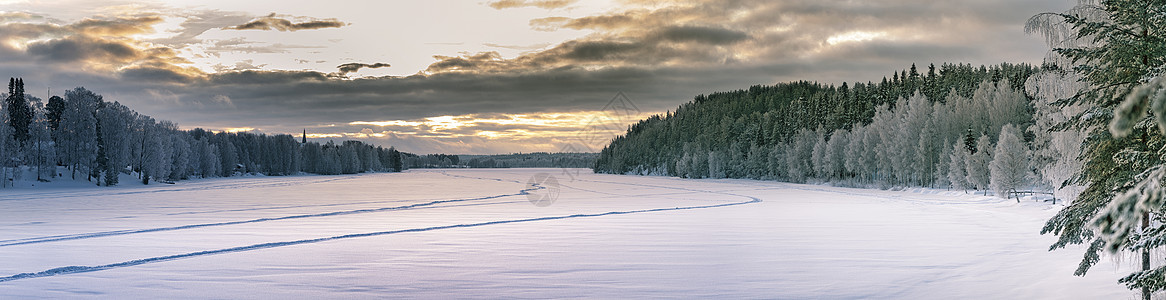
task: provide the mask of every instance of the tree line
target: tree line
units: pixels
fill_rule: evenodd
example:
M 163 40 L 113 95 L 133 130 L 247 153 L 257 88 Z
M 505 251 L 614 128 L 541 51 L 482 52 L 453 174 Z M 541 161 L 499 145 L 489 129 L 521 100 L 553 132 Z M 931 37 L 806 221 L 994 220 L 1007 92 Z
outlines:
M 1042 68 L 1019 63 L 976 68 L 961 64 L 943 64 L 937 73 L 932 65 L 924 76 L 912 69 L 896 73 L 889 82 L 836 87 L 802 81 L 701 96 L 664 115 L 654 116 L 631 126 L 625 135 L 616 138 L 602 150 L 594 168 L 596 172 L 629 174 L 655 174 L 694 178 L 747 178 L 802 182 L 827 182 L 884 187 L 918 186 L 997 191 L 997 195 L 1006 196 L 1009 191 L 1036 186 L 1055 187 L 1064 196 L 1071 196 L 1075 186 L 1062 184 L 1064 170 L 1054 168 L 1074 164 L 1076 150 L 1071 147 L 1050 148 L 1053 142 L 1080 144 L 1080 134 L 1066 139 L 1062 131 L 1052 132 L 1050 118 L 1063 117 L 1061 110 L 1051 105 L 1057 95 L 1029 95 L 1026 90 L 1037 90 L 1050 80 L 1039 81 L 1064 72 L 1049 64 Z
M 532 153 L 521 153 L 490 155 L 462 155 L 462 160 L 465 161 L 465 166 L 472 168 L 588 168 L 593 165 L 597 157 L 597 153 L 558 153 L 534 152 Z
M 402 153 L 405 166 L 410 169 L 417 168 L 587 168 L 593 165 L 597 157 L 597 153 L 558 153 L 535 152 L 531 153 L 496 154 L 492 155 L 467 155 L 433 154 L 420 155 L 411 153 Z
M 108 102 L 100 95 L 81 87 L 66 91 L 64 97 L 52 96 L 42 106 L 42 99 L 24 93 L 24 81 L 19 78 L 11 78 L 8 91 L 0 111 L 0 167 L 4 187 L 21 178 L 27 170 L 35 174 L 37 180 L 46 181 L 59 176 L 81 177 L 100 185 L 110 186 L 119 184 L 120 174 L 135 175 L 144 185 L 153 181 L 170 183 L 191 178 L 226 177 L 248 174 L 289 175 L 301 172 L 317 174 L 349 174 L 378 171 L 401 171 L 404 167 L 401 153 L 395 149 L 369 145 L 356 141 L 346 141 L 340 144 L 307 142 L 306 136 L 299 141 L 293 136 L 285 134 L 272 135 L 248 133 L 211 132 L 200 128 L 181 130 L 175 123 L 140 114 L 117 102 Z M 58 166 L 68 171 L 68 175 L 60 172 Z

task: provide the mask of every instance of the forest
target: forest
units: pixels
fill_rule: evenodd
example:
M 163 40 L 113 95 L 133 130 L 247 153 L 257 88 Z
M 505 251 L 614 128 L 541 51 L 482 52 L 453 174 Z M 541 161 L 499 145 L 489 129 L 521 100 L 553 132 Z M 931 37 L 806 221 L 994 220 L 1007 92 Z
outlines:
M 1053 107 L 1052 102 L 1072 91 L 1072 86 L 1062 87 L 1062 82 L 1075 82 L 1071 74 L 1051 65 L 1005 64 L 975 67 L 963 64 L 932 65 L 921 75 L 913 64 L 909 70 L 894 72 L 889 80 L 837 86 L 802 81 L 699 96 L 673 111 L 640 121 L 602 150 L 594 168 L 596 172 L 626 174 L 654 174 L 694 178 L 746 178 L 801 182 L 828 182 L 852 186 L 897 187 L 915 186 L 992 191 L 1003 197 L 1020 190 L 1042 189 L 1056 190 L 1062 198 L 1071 198 L 1079 186 L 1064 184 L 1072 166 L 1081 165 L 1075 153 L 1083 137 L 1078 130 L 1050 131 L 1051 127 L 1073 113 L 1073 108 Z
M 40 98 L 25 94 L 23 79 L 11 78 L 0 113 L 0 159 L 4 163 L 0 169 L 0 187 L 9 186 L 16 180 L 32 180 L 21 176 L 34 176 L 37 181 L 48 181 L 64 175 L 74 179 L 83 178 L 97 185 L 109 186 L 118 185 L 121 175 L 134 175 L 145 185 L 152 181 L 169 183 L 192 178 L 227 177 L 249 174 L 278 175 L 292 175 L 300 172 L 326 175 L 402 171 L 402 154 L 394 148 L 375 147 L 358 141 L 346 141 L 340 144 L 308 142 L 304 136 L 299 140 L 288 134 L 271 135 L 248 133 L 213 132 L 202 129 L 180 130 L 177 124 L 138 113 L 116 101 L 108 102 L 100 95 L 81 87 L 66 91 L 63 97 L 52 95 L 45 104 Z

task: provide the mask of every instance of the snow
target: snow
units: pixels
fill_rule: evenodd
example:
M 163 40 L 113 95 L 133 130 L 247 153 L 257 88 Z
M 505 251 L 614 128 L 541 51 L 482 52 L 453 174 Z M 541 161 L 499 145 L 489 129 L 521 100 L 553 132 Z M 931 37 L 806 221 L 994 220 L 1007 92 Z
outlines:
M 928 188 L 887 191 L 732 179 L 706 180 L 577 173 L 554 169 L 448 169 L 337 176 L 255 177 L 183 181 L 173 185 L 129 185 L 107 188 L 54 185 L 0 190 L 0 298 L 383 298 L 635 298 L 998 299 L 1123 299 L 1137 296 L 1116 282 L 1130 267 L 1104 260 L 1085 277 L 1071 276 L 1083 252 L 1081 247 L 1048 252 L 1054 237 L 1038 235 L 1042 223 L 1062 207 L 1028 197 L 1023 202 Z M 545 189 L 528 189 L 527 181 L 539 172 L 555 176 L 559 184 L 558 199 L 548 207 L 533 206 L 525 193 L 546 193 Z

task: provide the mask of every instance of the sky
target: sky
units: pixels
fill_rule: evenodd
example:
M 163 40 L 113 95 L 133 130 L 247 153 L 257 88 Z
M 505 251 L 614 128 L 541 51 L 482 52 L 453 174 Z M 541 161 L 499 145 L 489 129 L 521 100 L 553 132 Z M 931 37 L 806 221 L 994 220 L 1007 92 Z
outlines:
M 1040 38 L 1023 33 L 1023 22 L 1036 13 L 1069 9 L 1075 0 L 898 0 L 876 1 L 834 0 L 603 0 L 257 1 L 222 0 L 178 1 L 0 0 L 0 77 L 23 77 L 28 93 L 43 99 L 80 86 L 156 119 L 174 121 L 182 128 L 300 135 L 306 130 L 311 141 L 358 140 L 415 153 L 487 154 L 521 152 L 594 152 L 636 120 L 670 111 L 698 95 L 798 80 L 835 84 L 874 81 L 914 63 L 922 69 L 932 63 L 1039 63 L 1048 51 Z

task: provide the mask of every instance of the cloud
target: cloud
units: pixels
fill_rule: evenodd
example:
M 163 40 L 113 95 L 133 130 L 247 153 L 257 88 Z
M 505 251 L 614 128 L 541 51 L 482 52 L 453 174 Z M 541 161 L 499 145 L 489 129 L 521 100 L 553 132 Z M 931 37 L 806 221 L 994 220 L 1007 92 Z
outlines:
M 154 31 L 153 27 L 164 20 L 160 15 L 145 15 L 134 17 L 119 17 L 98 19 L 90 18 L 85 19 L 67 26 L 71 30 L 80 34 L 96 36 L 124 36 L 145 33 L 150 33 Z
M 497 0 L 488 3 L 487 5 L 495 9 L 499 10 L 512 8 L 535 7 L 545 9 L 557 9 L 566 7 L 578 1 L 579 0 Z
M 311 19 L 299 22 L 295 22 L 287 19 L 283 16 L 273 13 L 267 16 L 258 18 L 240 25 L 226 27 L 223 29 L 240 30 L 270 30 L 287 31 L 308 30 L 330 28 L 339 28 L 350 24 L 345 23 L 333 18 L 325 19 Z
M 722 28 L 694 26 L 669 26 L 652 33 L 649 37 L 651 39 L 680 43 L 691 42 L 714 45 L 726 45 L 733 44 L 748 39 L 749 35 L 740 31 Z
M 361 68 L 381 68 L 390 67 L 390 64 L 386 63 L 376 63 L 372 64 L 360 63 L 348 63 L 337 66 L 340 75 L 346 75 L 350 73 L 358 72 Z
M 792 0 L 787 1 L 625 0 L 609 11 L 581 17 L 549 16 L 528 22 L 534 30 L 578 30 L 582 37 L 528 48 L 480 42 L 487 47 L 530 50 L 510 57 L 494 51 L 467 52 L 456 55 L 434 55 L 432 63 L 415 75 L 348 78 L 337 76 L 373 67 L 379 63 L 348 63 L 331 70 L 269 70 L 248 60 L 224 61 L 212 71 L 195 70 L 185 60 L 192 47 L 204 52 L 278 53 L 296 45 L 272 44 L 219 35 L 213 40 L 202 40 L 205 32 L 258 21 L 268 30 L 292 31 L 293 25 L 317 20 L 282 16 L 255 17 L 239 14 L 195 12 L 185 13 L 174 38 L 143 40 L 138 37 L 160 23 L 150 16 L 176 17 L 146 14 L 115 17 L 93 17 L 91 21 L 57 22 L 41 16 L 0 14 L 0 31 L 0 73 L 24 76 L 29 83 L 59 86 L 85 86 L 155 118 L 175 120 L 185 128 L 261 128 L 268 133 L 298 133 L 303 127 L 320 138 L 359 139 L 414 152 L 487 153 L 522 151 L 558 151 L 583 125 L 489 122 L 466 123 L 464 119 L 511 120 L 516 116 L 599 111 L 617 92 L 623 92 L 646 114 L 671 110 L 697 95 L 793 80 L 807 80 L 830 83 L 875 81 L 913 63 L 963 62 L 983 65 L 1001 62 L 1038 62 L 1045 50 L 1039 39 L 1026 37 L 1021 29 L 1028 15 L 1039 11 L 1064 11 L 1062 0 L 929 1 L 925 0 L 860 1 Z M 539 7 L 535 1 L 491 1 L 503 7 Z M 446 116 L 461 126 L 448 126 L 428 119 Z M 382 126 L 350 122 L 387 122 Z M 285 20 L 269 24 L 266 18 Z
M 0 57 L 0 62 L 15 68 L 27 68 L 50 73 L 79 73 L 92 72 L 104 77 L 118 77 L 128 80 L 178 83 L 191 81 L 204 75 L 202 71 L 189 66 L 190 62 L 171 47 L 157 45 L 133 37 L 154 32 L 154 27 L 165 19 L 158 15 L 144 13 L 133 16 L 101 17 L 86 18 L 72 23 L 62 23 L 46 18 L 21 18 L 0 22 L 0 53 L 7 53 Z
M 209 30 L 219 29 L 233 25 L 243 23 L 253 19 L 253 17 L 244 13 L 215 10 L 206 10 L 204 11 L 196 11 L 181 15 L 176 17 L 184 19 L 179 25 L 179 29 L 175 30 L 175 36 L 156 39 L 151 41 L 152 42 L 176 48 L 180 48 L 200 43 L 204 40 L 197 38 Z
M 0 23 L 4 23 L 16 21 L 21 21 L 42 20 L 45 18 L 39 15 L 27 12 L 13 11 L 8 11 L 6 12 L 0 12 Z
M 483 43 L 482 45 L 489 47 L 495 48 L 499 48 L 515 50 L 533 50 L 545 48 L 551 45 L 550 43 L 542 43 L 530 45 L 508 45 L 492 43 Z

